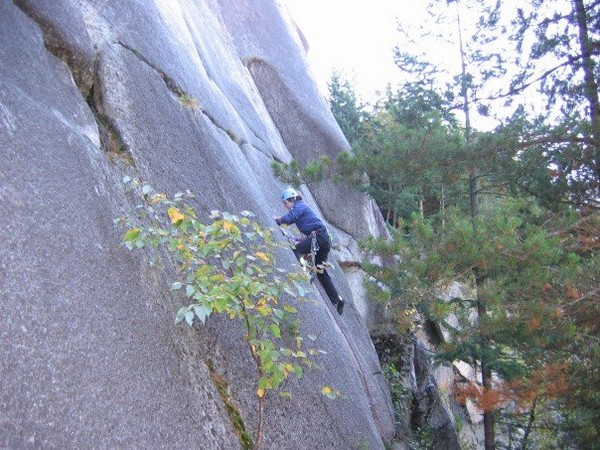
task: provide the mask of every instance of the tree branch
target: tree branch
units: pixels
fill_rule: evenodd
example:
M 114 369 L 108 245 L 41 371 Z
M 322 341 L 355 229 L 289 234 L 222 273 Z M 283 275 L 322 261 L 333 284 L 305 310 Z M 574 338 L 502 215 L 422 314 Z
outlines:
M 517 145 L 512 148 L 517 149 L 521 149 L 532 146 L 536 145 L 545 144 L 559 144 L 563 143 L 582 144 L 587 144 L 591 145 L 596 146 L 600 145 L 598 139 L 576 136 L 562 136 L 550 135 L 548 136 L 544 136 L 531 140 L 526 140 Z
M 595 214 L 590 214 L 590 215 L 583 217 L 576 222 L 565 228 L 560 229 L 548 232 L 548 236 L 559 236 L 575 230 L 588 223 L 591 220 L 597 217 Z

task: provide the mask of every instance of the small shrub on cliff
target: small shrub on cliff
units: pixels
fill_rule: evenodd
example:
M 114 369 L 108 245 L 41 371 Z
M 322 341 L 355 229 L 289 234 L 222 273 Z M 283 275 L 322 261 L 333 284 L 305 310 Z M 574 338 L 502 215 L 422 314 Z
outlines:
M 136 206 L 134 213 L 117 221 L 128 228 L 122 241 L 130 251 L 148 246 L 165 248 L 174 259 L 179 269 L 179 279 L 173 283 L 171 289 L 182 293 L 192 303 L 181 308 L 176 316 L 176 323 L 185 322 L 192 326 L 196 320 L 203 324 L 213 314 L 223 314 L 231 319 L 240 321 L 245 330 L 245 341 L 257 371 L 256 393 L 259 407 L 259 423 L 253 448 L 260 446 L 263 430 L 263 404 L 268 392 L 278 390 L 283 397 L 291 394 L 280 390 L 284 382 L 291 374 L 300 378 L 305 367 L 312 367 L 310 356 L 325 352 L 314 349 L 303 349 L 304 339 L 300 334 L 296 308 L 282 301 L 286 295 L 305 301 L 306 275 L 299 270 L 295 271 L 278 268 L 275 263 L 274 251 L 277 246 L 270 231 L 253 220 L 251 212 L 243 211 L 240 216 L 214 210 L 210 216 L 211 222 L 207 224 L 201 222 L 192 208 L 183 201 L 192 195 L 179 193 L 172 198 L 156 192 L 149 185 L 141 187 L 143 202 Z M 126 178 L 125 182 L 134 188 L 140 186 L 138 181 Z M 328 396 L 337 391 L 325 386 L 323 393 Z M 308 335 L 311 341 L 316 337 Z

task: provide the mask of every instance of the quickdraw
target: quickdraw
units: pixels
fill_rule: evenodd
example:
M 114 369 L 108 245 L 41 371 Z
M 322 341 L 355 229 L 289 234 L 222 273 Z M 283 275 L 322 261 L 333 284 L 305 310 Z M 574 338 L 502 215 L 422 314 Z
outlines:
M 312 230 L 311 235 L 311 253 L 310 251 L 312 266 L 313 267 L 317 270 L 316 259 L 316 255 L 320 248 L 318 244 L 317 236 L 317 232 Z

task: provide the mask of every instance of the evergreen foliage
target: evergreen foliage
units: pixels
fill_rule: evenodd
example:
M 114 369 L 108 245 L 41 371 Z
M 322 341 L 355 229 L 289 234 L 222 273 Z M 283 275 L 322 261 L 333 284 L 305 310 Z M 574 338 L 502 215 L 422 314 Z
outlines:
M 513 12 L 497 1 L 432 1 L 430 11 L 442 40 L 456 29 L 460 73 L 450 77 L 424 55 L 397 50 L 394 58 L 408 79 L 397 91 L 390 90 L 368 113 L 352 99 L 352 86 L 336 77 L 330 91 L 332 108 L 346 136 L 352 136 L 352 151 L 340 154 L 336 161 L 315 161 L 309 171 L 293 163 L 287 167 L 297 183 L 333 179 L 358 188 L 375 199 L 390 226 L 391 240 L 370 239 L 362 243 L 364 250 L 387 264 L 364 264 L 371 300 L 383 302 L 401 331 L 410 333 L 423 319 L 439 326 L 444 337 L 436 355 L 439 363 L 466 362 L 483 374 L 483 382 L 465 383 L 454 392 L 461 402 L 474 402 L 484 413 L 487 448 L 592 448 L 600 439 L 600 331 L 599 250 L 600 246 L 600 157 L 598 92 L 600 41 L 600 3 L 592 2 L 535 1 Z M 492 131 L 479 131 L 472 123 L 482 117 L 495 118 L 498 124 Z M 458 283 L 466 294 L 458 298 L 447 299 L 448 289 Z M 467 24 L 465 12 L 480 18 Z M 412 36 L 407 33 L 403 49 Z
M 368 120 L 368 115 L 365 110 L 363 105 L 359 104 L 357 97 L 350 83 L 342 77 L 339 73 L 334 71 L 329 82 L 328 86 L 330 97 L 330 108 L 337 122 L 348 141 L 352 144 L 356 141 L 361 132 L 363 121 Z

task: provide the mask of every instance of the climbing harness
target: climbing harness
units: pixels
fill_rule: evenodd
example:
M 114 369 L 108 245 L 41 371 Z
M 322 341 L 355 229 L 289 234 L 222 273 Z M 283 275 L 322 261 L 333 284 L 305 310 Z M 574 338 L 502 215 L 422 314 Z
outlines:
M 317 265 L 316 262 L 316 256 L 320 248 L 317 237 L 318 231 L 314 230 L 309 236 L 311 240 L 310 252 L 300 258 L 300 262 L 304 269 L 308 271 L 311 277 L 311 282 L 313 277 L 317 273 L 321 273 L 328 267 L 332 267 L 327 262 Z M 296 245 L 304 239 L 288 234 L 283 227 L 279 227 L 281 232 L 294 249 Z
M 291 244 L 303 270 L 308 274 L 310 283 L 314 283 L 316 278 L 321 274 L 325 273 L 325 269 L 332 267 L 326 260 L 317 265 L 316 260 L 317 253 L 321 250 L 317 238 L 319 232 L 323 232 L 327 233 L 330 243 L 332 238 L 326 227 L 318 230 L 313 230 L 309 235 L 304 238 L 300 238 L 290 235 L 280 226 L 280 231 L 289 243 Z M 330 299 L 339 315 L 342 315 L 345 303 L 341 296 L 337 295 L 337 301 L 334 302 L 327 289 L 323 286 L 325 293 Z M 306 254 L 298 254 L 296 251 L 296 245 L 301 242 L 305 241 L 305 239 L 310 239 L 310 252 Z

